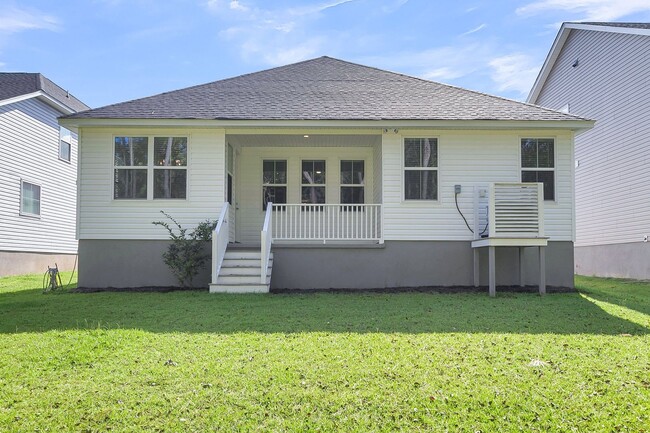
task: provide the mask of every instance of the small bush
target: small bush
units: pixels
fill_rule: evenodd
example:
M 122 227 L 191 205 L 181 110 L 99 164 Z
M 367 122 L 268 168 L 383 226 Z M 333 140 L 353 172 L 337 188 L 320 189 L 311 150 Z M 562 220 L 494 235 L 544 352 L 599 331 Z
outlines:
M 199 223 L 193 231 L 189 231 L 181 226 L 172 216 L 161 210 L 160 212 L 172 223 L 164 221 L 155 221 L 152 223 L 163 227 L 168 231 L 171 242 L 167 251 L 162 255 L 164 262 L 170 269 L 177 279 L 181 287 L 192 287 L 192 280 L 205 265 L 210 258 L 210 254 L 204 252 L 205 241 L 206 242 L 211 240 L 211 234 L 216 225 L 215 221 L 207 220 Z

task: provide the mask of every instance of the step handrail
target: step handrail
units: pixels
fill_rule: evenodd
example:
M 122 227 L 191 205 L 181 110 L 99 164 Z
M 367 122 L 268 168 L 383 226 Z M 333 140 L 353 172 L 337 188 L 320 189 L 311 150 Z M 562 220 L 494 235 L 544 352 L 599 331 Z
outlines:
M 266 285 L 267 273 L 270 256 L 271 248 L 273 241 L 271 230 L 272 217 L 273 203 L 268 202 L 263 226 L 261 232 L 261 246 L 260 283 Z
M 229 225 L 228 220 L 229 204 L 228 202 L 224 202 L 219 218 L 218 222 L 212 234 L 212 284 L 217 284 L 217 281 L 225 254 L 229 240 Z

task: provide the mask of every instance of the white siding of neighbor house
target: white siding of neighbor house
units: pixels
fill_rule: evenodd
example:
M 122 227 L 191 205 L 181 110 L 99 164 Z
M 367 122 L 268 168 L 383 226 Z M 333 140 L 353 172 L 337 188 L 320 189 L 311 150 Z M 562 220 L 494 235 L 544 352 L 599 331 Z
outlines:
M 147 129 L 92 128 L 88 127 L 81 129 L 81 154 L 79 228 L 79 239 L 167 239 L 168 235 L 162 227 L 152 225 L 153 221 L 164 220 L 161 209 L 170 214 L 183 226 L 189 228 L 207 219 L 217 220 L 225 198 L 224 192 L 225 168 L 225 135 L 223 129 L 169 129 L 165 128 Z M 188 193 L 186 200 L 113 200 L 113 145 L 115 136 L 188 136 Z
M 382 147 L 383 169 L 384 240 L 471 240 L 473 236 L 456 209 L 454 201 L 454 185 L 461 185 L 462 191 L 458 198 L 459 206 L 471 226 L 473 219 L 473 188 L 493 182 L 520 182 L 520 139 L 526 137 L 547 137 L 555 139 L 556 187 L 556 201 L 545 201 L 545 235 L 554 241 L 571 241 L 573 237 L 573 222 L 572 155 L 573 151 L 572 132 L 558 131 L 402 131 L 398 134 L 384 134 Z M 403 201 L 403 137 L 438 137 L 438 159 L 439 201 Z
M 560 108 L 568 104 L 571 113 L 597 120 L 594 128 L 576 137 L 576 205 L 576 246 L 584 246 L 636 242 L 642 242 L 645 235 L 649 235 L 650 207 L 650 176 L 647 169 L 650 158 L 650 36 L 572 29 L 535 103 L 552 108 Z M 578 66 L 572 67 L 577 58 Z
M 0 251 L 40 252 L 57 253 L 77 253 L 77 243 L 75 235 L 77 144 L 73 139 L 71 147 L 71 162 L 59 160 L 59 126 L 56 118 L 62 114 L 37 98 L 32 98 L 0 106 L 0 152 L 2 159 L 0 166 Z M 21 195 L 21 180 L 41 186 L 41 217 L 20 215 Z
M 242 225 L 239 229 L 242 238 L 237 240 L 243 243 L 259 243 L 264 214 L 262 210 L 262 168 L 263 160 L 287 160 L 287 176 L 288 180 L 287 203 L 301 204 L 301 160 L 326 160 L 326 202 L 334 204 L 340 203 L 339 177 L 341 160 L 365 160 L 365 191 L 366 203 L 372 203 L 373 195 L 373 147 L 242 147 L 240 157 L 240 187 L 237 201 L 239 205 L 239 216 L 237 222 Z

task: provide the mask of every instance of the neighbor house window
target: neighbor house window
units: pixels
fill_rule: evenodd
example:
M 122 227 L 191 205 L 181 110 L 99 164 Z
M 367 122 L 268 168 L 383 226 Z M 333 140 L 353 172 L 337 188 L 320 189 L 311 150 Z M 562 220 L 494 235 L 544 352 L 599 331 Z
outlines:
M 153 199 L 185 199 L 187 194 L 187 137 L 154 137 L 154 158 L 155 164 L 153 168 Z
M 114 144 L 114 199 L 146 199 L 148 190 L 147 188 L 148 178 L 148 137 L 115 137 Z
M 554 139 L 524 138 L 521 141 L 521 176 L 522 182 L 538 182 L 543 183 L 544 197 L 545 200 L 555 200 L 555 179 L 554 156 Z
M 325 160 L 302 160 L 302 167 L 301 196 L 301 203 L 306 204 L 324 204 L 326 199 L 325 194 L 326 193 L 325 182 L 326 177 L 325 164 Z
M 404 143 L 404 198 L 407 200 L 438 200 L 438 159 L 437 138 L 405 138 Z
M 59 159 L 70 162 L 71 158 L 71 152 L 73 137 L 73 133 L 69 130 L 63 127 L 60 127 L 59 153 Z
M 263 200 L 263 210 L 266 210 L 268 202 L 276 204 L 286 204 L 287 190 L 287 160 L 263 160 L 263 186 L 262 190 Z
M 364 204 L 364 181 L 365 173 L 363 160 L 342 160 L 340 163 L 340 204 Z
M 40 216 L 41 198 L 41 187 L 38 185 L 30 183 L 25 181 L 21 181 L 21 202 L 20 213 L 26 215 Z

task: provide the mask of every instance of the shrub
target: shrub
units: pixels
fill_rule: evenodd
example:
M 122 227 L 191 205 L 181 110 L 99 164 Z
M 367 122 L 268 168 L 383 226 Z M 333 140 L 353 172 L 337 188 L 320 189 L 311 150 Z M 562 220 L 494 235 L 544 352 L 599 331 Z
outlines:
M 177 279 L 181 287 L 192 287 L 192 280 L 205 265 L 210 258 L 210 254 L 205 252 L 205 243 L 211 240 L 211 234 L 216 225 L 215 221 L 207 220 L 199 223 L 195 229 L 191 231 L 183 227 L 172 216 L 161 210 L 160 212 L 172 222 L 162 221 L 155 221 L 152 223 L 163 227 L 168 231 L 171 242 L 166 252 L 162 255 L 164 262 L 170 269 Z

